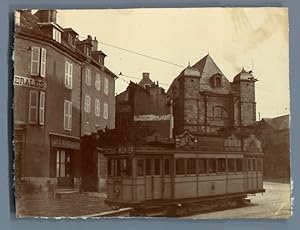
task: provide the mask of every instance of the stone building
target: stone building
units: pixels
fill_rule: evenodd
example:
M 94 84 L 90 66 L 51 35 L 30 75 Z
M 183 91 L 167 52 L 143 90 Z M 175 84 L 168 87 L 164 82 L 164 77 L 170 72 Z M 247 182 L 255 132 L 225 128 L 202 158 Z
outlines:
M 290 150 L 289 119 L 289 115 L 285 115 L 273 118 L 264 118 L 260 121 L 255 124 L 255 128 L 257 137 L 261 140 L 264 154 L 264 162 L 265 160 L 264 169 L 264 178 L 268 180 L 274 180 L 290 182 Z
M 128 126 L 136 125 L 146 129 L 148 133 L 146 138 L 148 142 L 161 141 L 166 141 L 172 137 L 172 120 L 169 102 L 164 89 L 150 79 L 149 73 L 143 73 L 143 78 L 138 84 L 131 82 L 125 91 L 116 96 L 116 128 L 120 130 L 128 128 Z
M 186 68 L 175 78 L 167 92 L 172 101 L 174 120 L 174 134 L 177 135 L 187 130 L 195 134 L 214 134 L 218 130 L 225 127 L 241 127 L 253 124 L 256 119 L 255 86 L 255 79 L 252 74 L 243 69 L 234 77 L 233 82 L 229 81 L 209 55 L 207 55 L 191 67 Z
M 17 182 L 25 184 L 25 190 L 32 192 L 47 192 L 57 190 L 61 188 L 68 188 L 79 190 L 81 183 L 81 173 L 82 152 L 80 148 L 80 139 L 85 131 L 83 124 L 87 119 L 84 113 L 83 95 L 88 91 L 92 93 L 90 110 L 94 109 L 89 118 L 89 123 L 92 128 L 89 132 L 107 127 L 114 128 L 114 81 L 116 77 L 104 64 L 104 54 L 96 49 L 89 55 L 81 50 L 77 33 L 70 28 L 63 28 L 57 24 L 57 10 L 40 10 L 34 13 L 26 10 L 16 12 L 14 59 L 14 77 L 13 81 L 14 87 L 13 112 L 14 116 L 14 144 L 16 163 Z M 86 66 L 93 66 L 91 81 L 93 89 L 87 90 L 84 84 L 84 72 Z M 108 90 L 109 94 L 104 96 L 101 92 L 106 90 L 102 87 L 98 92 L 98 85 L 104 84 L 107 78 L 109 82 Z M 105 101 L 108 105 L 108 114 L 103 118 L 98 111 L 106 111 L 100 106 L 104 106 Z M 96 109 L 92 104 L 96 104 L 96 98 L 101 102 L 96 114 Z M 99 84 L 95 82 L 97 73 L 101 74 Z

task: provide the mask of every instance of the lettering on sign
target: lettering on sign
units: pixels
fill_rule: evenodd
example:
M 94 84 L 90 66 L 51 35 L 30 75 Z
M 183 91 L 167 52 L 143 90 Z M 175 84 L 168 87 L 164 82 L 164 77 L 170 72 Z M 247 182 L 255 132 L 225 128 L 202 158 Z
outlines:
M 69 149 L 75 149 L 79 150 L 80 148 L 80 143 L 78 142 L 73 141 L 64 139 L 58 138 L 53 137 L 51 140 L 52 140 L 52 147 L 66 148 Z
M 46 83 L 45 81 L 31 78 L 25 77 L 14 75 L 14 79 L 13 84 L 16 86 L 22 86 L 36 89 L 40 89 L 45 90 L 46 88 Z
M 138 115 L 134 116 L 134 121 L 161 121 L 170 120 L 171 118 L 170 114 L 162 115 L 146 114 L 148 115 Z

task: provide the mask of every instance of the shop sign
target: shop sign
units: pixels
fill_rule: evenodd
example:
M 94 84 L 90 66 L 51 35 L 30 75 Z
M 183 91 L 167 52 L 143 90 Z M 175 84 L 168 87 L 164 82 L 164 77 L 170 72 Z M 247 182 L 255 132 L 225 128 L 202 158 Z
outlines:
M 80 143 L 75 141 L 64 139 L 56 137 L 52 137 L 51 140 L 52 147 L 62 148 L 73 149 L 79 150 L 80 148 Z
M 46 82 L 43 80 L 36 79 L 32 78 L 25 77 L 14 75 L 14 79 L 13 84 L 16 86 L 20 86 L 32 88 L 36 89 L 45 90 L 46 88 Z

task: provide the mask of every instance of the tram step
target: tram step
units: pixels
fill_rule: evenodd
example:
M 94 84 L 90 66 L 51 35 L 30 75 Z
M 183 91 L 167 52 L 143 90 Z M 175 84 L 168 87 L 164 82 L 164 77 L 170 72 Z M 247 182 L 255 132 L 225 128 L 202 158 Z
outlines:
M 58 198 L 72 197 L 72 196 L 80 194 L 79 193 L 79 191 L 78 190 L 70 189 L 58 189 L 57 191 L 56 189 L 55 197 Z

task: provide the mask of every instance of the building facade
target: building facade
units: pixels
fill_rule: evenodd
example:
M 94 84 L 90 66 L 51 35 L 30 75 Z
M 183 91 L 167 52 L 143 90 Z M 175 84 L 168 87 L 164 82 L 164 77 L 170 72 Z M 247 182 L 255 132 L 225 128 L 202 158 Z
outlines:
M 265 160 L 264 169 L 264 175 L 265 179 L 270 180 L 290 182 L 290 154 L 289 115 L 280 116 L 280 117 L 270 118 L 264 118 L 255 125 L 256 134 L 262 143 L 262 147 L 264 152 L 264 162 Z
M 244 70 L 244 69 L 234 77 L 233 82 L 229 81 L 209 55 L 207 55 L 195 64 L 186 68 L 175 78 L 167 92 L 172 102 L 174 121 L 174 135 L 180 134 L 187 130 L 194 134 L 214 134 L 220 129 L 228 127 L 242 127 L 250 125 L 254 123 L 256 119 L 255 86 L 255 79 L 252 74 Z
M 172 138 L 172 118 L 170 109 L 171 109 L 167 96 L 164 89 L 150 79 L 149 73 L 143 73 L 143 78 L 138 84 L 131 82 L 125 91 L 116 96 L 116 128 L 120 130 L 126 129 L 130 126 L 136 125 L 138 127 L 143 127 L 147 133 L 146 138 L 148 142 L 165 141 Z
M 89 56 L 80 50 L 79 46 L 78 34 L 70 28 L 65 29 L 59 26 L 56 21 L 57 14 L 56 10 L 40 10 L 33 14 L 29 11 L 17 11 L 15 31 L 14 64 L 14 98 L 13 103 L 14 125 L 14 141 L 17 181 L 25 185 L 24 189 L 33 192 L 37 191 L 44 192 L 53 192 L 61 188 L 70 188 L 79 191 L 81 183 L 81 167 L 82 155 L 80 147 L 80 138 L 84 132 L 83 121 L 84 122 L 82 96 L 87 90 L 83 86 L 83 77 L 86 64 L 90 65 L 101 66 L 93 56 Z M 94 117 L 90 119 L 91 126 L 101 129 L 107 126 L 113 127 L 114 115 L 108 116 L 107 121 L 100 122 L 96 118 L 97 116 L 93 113 Z M 104 66 L 102 61 L 102 73 L 112 82 L 109 89 L 113 96 L 115 75 Z M 114 108 L 114 99 L 106 100 L 110 107 Z M 102 95 L 94 93 L 94 98 L 99 98 L 104 102 Z M 115 113 L 112 108 L 111 114 Z

